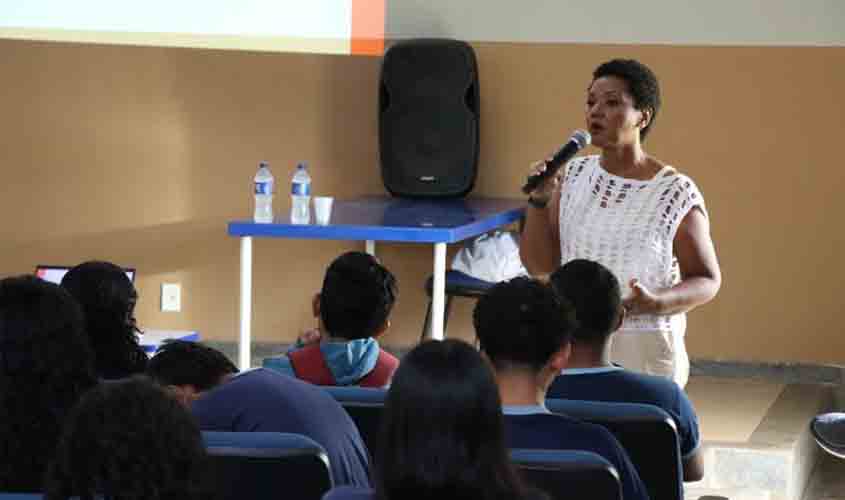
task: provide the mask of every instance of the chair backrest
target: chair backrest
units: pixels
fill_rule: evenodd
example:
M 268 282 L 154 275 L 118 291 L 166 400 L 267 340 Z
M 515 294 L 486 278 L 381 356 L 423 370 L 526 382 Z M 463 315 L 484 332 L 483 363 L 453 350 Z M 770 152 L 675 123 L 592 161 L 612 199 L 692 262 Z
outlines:
M 361 436 L 371 455 L 375 455 L 377 450 L 381 421 L 387 390 L 378 388 L 322 386 L 328 392 L 341 404 L 356 425 Z
M 516 466 L 523 479 L 530 485 L 545 491 L 553 500 L 576 499 L 581 498 L 595 500 L 620 500 L 622 496 L 621 483 L 617 470 L 604 458 L 592 452 L 573 450 L 544 450 L 510 449 L 511 460 Z
M 665 410 L 653 405 L 634 403 L 601 402 L 557 399 L 546 399 L 546 406 L 551 412 L 562 414 L 584 421 L 604 426 L 614 435 L 626 451 L 648 491 L 650 498 L 665 500 L 683 500 L 683 471 L 681 460 L 679 439 L 676 426 L 670 415 Z
M 255 500 L 290 498 L 306 500 L 318 500 L 333 486 L 328 456 L 324 448 L 308 437 L 297 434 L 265 432 L 219 432 L 203 431 L 203 438 L 211 460 L 211 472 L 220 498 L 224 500 L 246 499 Z

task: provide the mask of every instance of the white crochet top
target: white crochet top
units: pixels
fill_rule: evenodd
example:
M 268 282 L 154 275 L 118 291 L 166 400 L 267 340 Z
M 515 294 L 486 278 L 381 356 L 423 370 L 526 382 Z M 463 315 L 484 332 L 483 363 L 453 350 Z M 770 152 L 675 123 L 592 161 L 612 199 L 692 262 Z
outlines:
M 620 282 L 623 298 L 630 295 L 630 280 L 636 278 L 649 289 L 664 289 L 677 284 L 681 279 L 679 265 L 673 253 L 673 241 L 679 226 L 685 215 L 695 206 L 699 206 L 707 217 L 703 198 L 692 180 L 671 167 L 665 167 L 653 178 L 645 181 L 623 178 L 609 173 L 601 167 L 598 155 L 575 158 L 568 163 L 562 182 L 560 212 L 561 263 L 580 258 L 598 261 L 612 271 Z M 622 326 L 622 330 L 647 330 L 684 334 L 686 323 L 685 313 L 666 316 L 654 315 L 628 316 Z

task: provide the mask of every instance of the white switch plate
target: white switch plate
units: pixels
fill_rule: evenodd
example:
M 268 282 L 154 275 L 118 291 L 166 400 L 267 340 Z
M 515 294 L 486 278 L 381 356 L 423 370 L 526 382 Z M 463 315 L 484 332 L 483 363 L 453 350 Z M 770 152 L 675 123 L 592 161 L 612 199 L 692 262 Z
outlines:
M 166 312 L 180 312 L 181 308 L 181 285 L 178 283 L 162 283 L 161 288 L 161 311 Z

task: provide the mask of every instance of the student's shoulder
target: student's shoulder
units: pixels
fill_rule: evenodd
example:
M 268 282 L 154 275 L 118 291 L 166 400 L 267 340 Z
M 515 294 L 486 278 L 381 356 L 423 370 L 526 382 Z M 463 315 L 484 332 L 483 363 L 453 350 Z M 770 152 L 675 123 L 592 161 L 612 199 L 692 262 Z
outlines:
M 558 440 L 556 447 L 563 449 L 578 449 L 596 452 L 618 466 L 619 457 L 625 454 L 624 450 L 615 436 L 606 428 L 600 425 L 583 421 L 562 415 L 549 415 L 557 420 L 553 425 L 550 420 L 547 429 L 548 433 L 547 437 Z
M 543 414 L 519 415 L 507 415 L 505 420 L 511 419 L 515 424 L 530 426 L 536 430 L 548 431 L 551 439 L 556 436 L 567 442 L 574 440 L 581 441 L 590 441 L 595 440 L 616 442 L 611 433 L 605 428 L 599 425 L 583 421 L 566 415 L 553 413 L 545 413 Z
M 227 389 L 231 391 L 245 391 L 249 392 L 260 391 L 264 391 L 270 393 L 282 393 L 308 391 L 306 392 L 319 391 L 320 389 L 300 380 L 293 376 L 265 367 L 257 367 L 240 372 L 229 379 L 229 381 L 221 385 L 216 389 Z
M 617 374 L 617 382 L 624 384 L 631 395 L 631 402 L 640 402 L 652 404 L 665 408 L 677 406 L 679 400 L 687 397 L 681 388 L 675 382 L 664 377 L 646 374 L 638 373 L 626 370 L 620 370 Z

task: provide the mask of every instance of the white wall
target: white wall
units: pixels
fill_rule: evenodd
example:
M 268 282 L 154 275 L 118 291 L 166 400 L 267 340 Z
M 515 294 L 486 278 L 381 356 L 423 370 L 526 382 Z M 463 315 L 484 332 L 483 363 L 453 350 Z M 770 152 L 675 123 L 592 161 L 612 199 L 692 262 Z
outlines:
M 845 46 L 845 0 L 521 0 L 388 0 L 386 36 L 390 38 L 449 37 L 473 41 L 506 42 L 640 44 L 723 45 Z
M 109 0 L 86 0 L 79 2 L 63 0 L 0 0 L 0 38 L 70 42 L 208 48 L 304 52 L 349 53 L 353 14 L 352 0 L 320 0 L 315 3 L 296 0 L 150 0 L 132 3 Z

